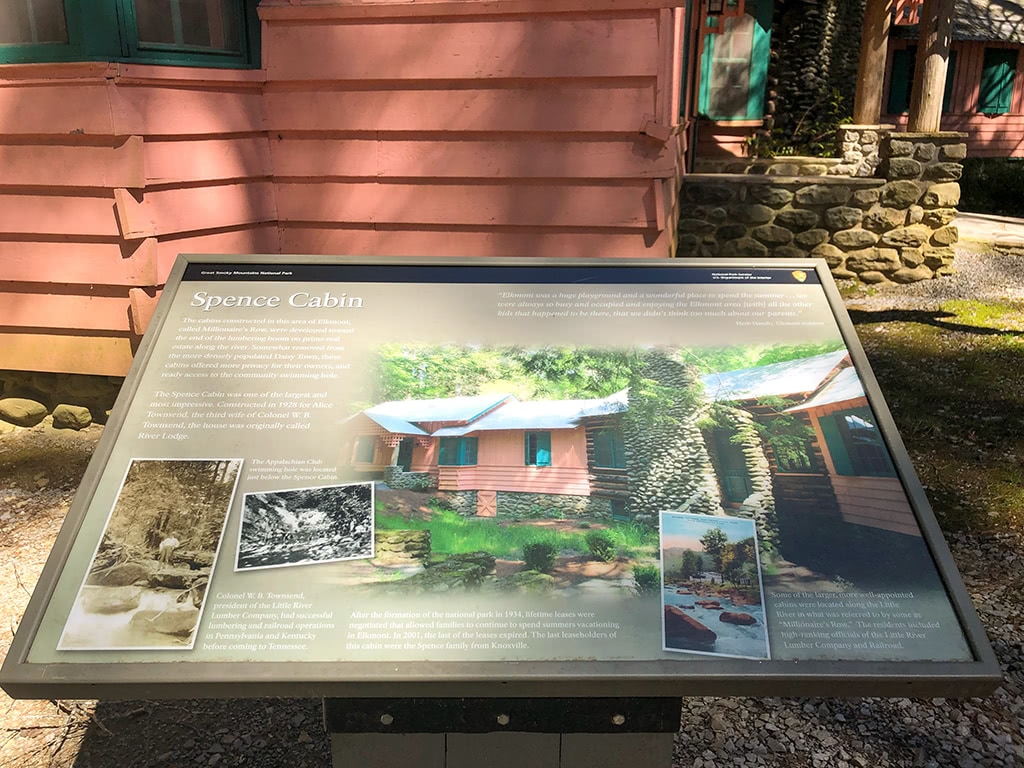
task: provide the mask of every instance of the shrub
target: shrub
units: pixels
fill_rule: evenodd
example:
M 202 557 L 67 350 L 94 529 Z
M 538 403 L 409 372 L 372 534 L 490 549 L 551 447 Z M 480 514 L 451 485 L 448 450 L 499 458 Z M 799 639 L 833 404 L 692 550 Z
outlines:
M 660 567 L 653 565 L 636 565 L 633 570 L 633 575 L 638 595 L 644 595 L 655 594 L 659 592 L 661 588 L 661 576 Z
M 555 546 L 551 543 L 547 542 L 534 542 L 524 545 L 523 550 L 524 559 L 527 569 L 543 573 L 549 573 L 553 568 L 555 562 L 556 550 Z
M 960 210 L 975 213 L 1006 215 L 1019 217 L 1024 216 L 1024 161 L 1017 158 L 968 158 L 963 162 L 964 168 L 963 175 L 960 181 L 961 191 Z
M 592 530 L 586 534 L 585 538 L 590 553 L 596 560 L 607 561 L 613 560 L 616 554 L 616 546 L 612 535 L 604 530 Z

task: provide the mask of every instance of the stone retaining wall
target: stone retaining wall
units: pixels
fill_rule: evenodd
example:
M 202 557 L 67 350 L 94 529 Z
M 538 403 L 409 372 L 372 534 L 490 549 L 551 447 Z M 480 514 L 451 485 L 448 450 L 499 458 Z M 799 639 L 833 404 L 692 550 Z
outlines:
M 878 283 L 888 281 L 907 283 L 949 274 L 954 253 L 951 247 L 959 238 L 952 223 L 959 200 L 961 163 L 967 152 L 963 133 L 915 134 L 889 134 L 882 138 L 878 177 L 797 177 L 762 175 L 692 175 L 685 177 L 680 197 L 679 256 L 757 258 L 770 256 L 788 258 L 824 258 L 835 277 Z

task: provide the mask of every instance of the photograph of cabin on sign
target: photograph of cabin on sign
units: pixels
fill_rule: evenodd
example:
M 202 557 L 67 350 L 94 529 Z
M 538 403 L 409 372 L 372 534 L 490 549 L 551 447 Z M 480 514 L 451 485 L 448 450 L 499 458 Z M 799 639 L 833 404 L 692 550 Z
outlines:
M 215 567 L 225 521 L 233 499 L 242 459 L 173 460 L 169 459 L 133 459 L 130 464 L 105 529 L 68 618 L 58 646 L 60 650 L 189 650 L 194 644 L 211 575 Z

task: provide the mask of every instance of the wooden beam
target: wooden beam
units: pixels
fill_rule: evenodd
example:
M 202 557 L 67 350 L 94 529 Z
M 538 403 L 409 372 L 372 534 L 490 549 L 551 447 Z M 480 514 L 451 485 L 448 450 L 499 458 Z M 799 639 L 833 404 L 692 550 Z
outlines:
M 954 13 L 954 0 L 924 0 L 921 18 L 919 40 L 908 125 L 909 132 L 936 132 L 940 130 L 942 104 L 952 31 L 952 21 Z
M 856 125 L 877 125 L 880 121 L 888 42 L 893 0 L 866 0 L 863 31 L 861 43 L 853 120 Z

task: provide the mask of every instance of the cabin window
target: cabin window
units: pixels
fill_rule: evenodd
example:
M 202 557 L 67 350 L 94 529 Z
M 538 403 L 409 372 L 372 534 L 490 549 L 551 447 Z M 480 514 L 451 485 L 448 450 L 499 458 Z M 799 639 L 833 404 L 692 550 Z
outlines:
M 478 445 L 476 437 L 448 437 L 440 439 L 440 447 L 438 464 L 444 466 L 468 466 L 477 464 L 477 449 Z
M 375 452 L 376 438 L 370 435 L 362 435 L 357 438 L 355 449 L 355 463 L 373 463 Z
M 887 105 L 887 114 L 902 114 L 909 111 L 912 94 L 912 87 L 916 65 L 917 46 L 909 46 L 893 52 L 890 74 L 889 98 Z M 948 56 L 942 108 L 943 113 L 948 114 L 956 68 L 956 51 L 950 51 Z
M 867 408 L 856 408 L 838 412 L 821 418 L 820 423 L 836 471 L 839 475 L 858 476 L 895 476 L 895 470 L 873 413 Z
M 1013 89 L 1016 73 L 1018 53 L 1016 49 L 1008 48 L 987 48 L 984 52 L 983 64 L 978 103 L 978 112 L 989 115 L 1005 114 L 1011 111 Z
M 0 63 L 75 61 L 124 61 L 159 64 L 244 68 L 259 66 L 258 33 L 259 25 L 255 9 L 257 0 L 81 0 L 5 0 L 0 9 Z
M 528 466 L 551 466 L 551 437 L 550 432 L 526 432 L 524 437 L 525 455 L 525 464 Z
M 614 429 L 603 429 L 594 433 L 594 463 L 595 467 L 612 468 L 626 468 L 624 442 L 621 433 Z
M 736 120 L 759 119 L 763 117 L 773 3 L 769 0 L 747 0 L 740 12 L 729 12 L 719 17 L 709 17 L 708 29 L 705 34 L 701 62 L 701 79 L 698 97 L 700 116 L 715 120 Z M 729 5 L 740 10 L 738 1 Z

